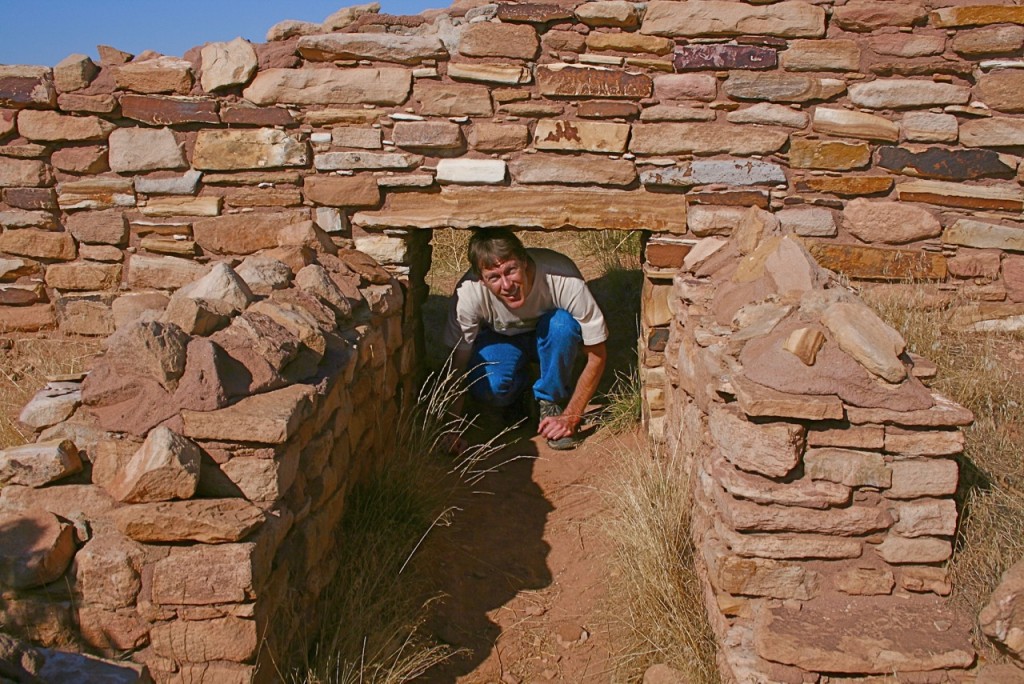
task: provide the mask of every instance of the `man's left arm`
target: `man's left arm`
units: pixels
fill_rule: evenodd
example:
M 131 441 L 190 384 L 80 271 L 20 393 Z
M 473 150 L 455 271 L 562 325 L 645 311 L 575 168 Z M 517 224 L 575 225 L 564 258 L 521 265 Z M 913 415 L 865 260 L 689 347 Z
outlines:
M 586 358 L 586 364 L 578 380 L 568 403 L 560 416 L 545 418 L 538 425 L 538 433 L 547 439 L 555 440 L 571 436 L 577 432 L 588 403 L 595 393 L 604 371 L 607 359 L 607 351 L 605 341 L 592 345 L 582 345 Z

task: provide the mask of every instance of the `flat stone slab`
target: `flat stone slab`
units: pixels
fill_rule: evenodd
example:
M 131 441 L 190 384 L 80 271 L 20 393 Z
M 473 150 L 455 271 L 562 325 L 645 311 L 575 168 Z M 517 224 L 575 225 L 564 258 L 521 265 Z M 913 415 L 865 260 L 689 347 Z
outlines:
M 975 655 L 969 636 L 972 622 L 952 611 L 945 600 L 932 596 L 907 596 L 895 601 L 890 597 L 837 597 L 827 600 L 818 600 L 804 603 L 798 612 L 783 608 L 763 609 L 755 625 L 754 642 L 759 655 L 769 661 L 792 665 L 811 672 L 889 675 L 968 667 L 974 662 Z
M 263 523 L 265 515 L 259 508 L 243 499 L 199 499 L 193 500 L 134 505 L 115 510 L 111 514 L 114 523 L 126 536 L 137 541 L 149 543 L 161 543 L 195 541 L 210 544 L 239 541 Z
M 70 524 L 62 523 L 53 513 L 37 508 L 21 513 L 0 513 L 0 531 L 2 531 L 3 543 L 0 547 L 0 584 L 6 589 L 23 589 L 45 585 L 59 578 L 67 567 L 75 551 L 72 528 Z
M 315 392 L 314 388 L 304 385 L 292 385 L 281 389 L 244 398 L 232 406 L 213 411 L 197 411 L 183 410 L 181 414 L 184 424 L 184 434 L 189 438 L 278 444 L 285 442 L 312 411 L 313 407 L 311 399 Z
M 406 193 L 389 196 L 387 207 L 383 211 L 359 212 L 353 216 L 352 223 L 366 229 L 403 228 L 495 228 L 557 230 L 566 228 L 585 229 L 649 230 L 657 232 L 686 233 L 686 203 L 684 195 L 651 193 L 638 191 L 592 191 L 463 188 L 452 188 L 444 192 L 433 194 Z

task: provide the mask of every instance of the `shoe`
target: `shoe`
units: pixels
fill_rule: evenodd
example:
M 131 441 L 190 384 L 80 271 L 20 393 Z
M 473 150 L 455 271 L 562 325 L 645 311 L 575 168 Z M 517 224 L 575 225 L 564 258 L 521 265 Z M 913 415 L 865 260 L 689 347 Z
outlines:
M 542 420 L 547 417 L 559 417 L 562 413 L 562 408 L 556 403 L 545 400 L 538 400 L 539 419 Z M 578 441 L 575 435 L 553 440 L 549 438 L 547 441 L 548 447 L 554 450 L 570 450 L 576 448 Z

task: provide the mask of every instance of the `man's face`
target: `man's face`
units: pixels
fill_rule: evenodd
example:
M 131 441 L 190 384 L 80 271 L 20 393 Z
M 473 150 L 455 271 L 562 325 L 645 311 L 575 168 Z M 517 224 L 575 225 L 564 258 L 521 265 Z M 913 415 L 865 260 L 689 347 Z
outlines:
M 530 278 L 527 264 L 514 257 L 507 260 L 491 266 L 482 268 L 480 272 L 481 281 L 506 307 L 513 310 L 521 307 L 530 291 Z

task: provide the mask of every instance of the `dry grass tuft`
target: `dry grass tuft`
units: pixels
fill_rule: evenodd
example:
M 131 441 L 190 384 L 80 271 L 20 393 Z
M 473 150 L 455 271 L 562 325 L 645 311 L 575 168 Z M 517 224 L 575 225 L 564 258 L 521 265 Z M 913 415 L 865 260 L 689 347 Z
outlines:
M 702 586 L 694 564 L 696 551 L 690 532 L 692 502 L 687 459 L 681 454 L 638 454 L 635 450 L 625 449 L 618 464 L 618 471 L 612 479 L 618 485 L 609 493 L 610 513 L 606 528 L 616 546 L 612 561 L 611 613 L 624 627 L 624 641 L 617 653 L 616 681 L 639 681 L 648 666 L 663 663 L 681 671 L 684 680 L 696 684 L 710 684 L 718 681 L 715 640 L 706 618 Z
M 866 292 L 868 302 L 906 338 L 910 350 L 933 361 L 940 371 L 931 386 L 975 412 L 975 423 L 966 430 L 966 446 L 961 461 L 961 483 L 957 497 L 961 515 L 954 556 L 949 565 L 957 600 L 975 616 L 988 600 L 1002 573 L 1024 556 L 1024 479 L 1024 356 L 1024 337 L 1019 333 L 967 332 L 956 324 L 955 312 L 965 304 L 961 300 L 927 307 L 920 289 L 903 288 L 899 294 L 891 292 L 879 298 Z M 979 645 L 988 645 L 985 639 L 979 639 Z
M 76 373 L 85 369 L 89 361 L 100 352 L 100 343 L 95 338 L 55 337 L 44 337 L 2 338 L 0 348 L 0 449 L 28 442 L 32 435 L 24 432 L 17 423 L 17 417 L 26 403 L 45 385 L 48 376 Z

